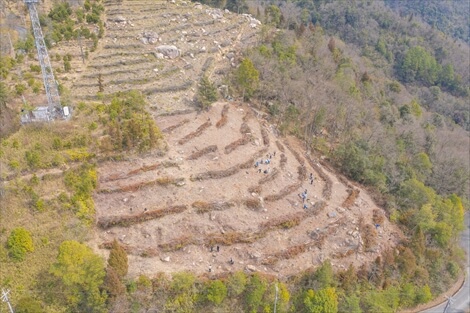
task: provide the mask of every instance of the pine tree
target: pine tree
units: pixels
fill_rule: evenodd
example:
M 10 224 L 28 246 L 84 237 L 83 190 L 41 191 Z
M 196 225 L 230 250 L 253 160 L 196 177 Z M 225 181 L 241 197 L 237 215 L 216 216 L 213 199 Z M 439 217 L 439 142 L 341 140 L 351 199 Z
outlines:
M 123 248 L 116 240 L 114 240 L 111 249 L 110 254 L 108 260 L 108 267 L 112 267 L 118 276 L 118 277 L 122 278 L 123 277 L 127 274 L 128 270 L 128 259 L 127 254 Z
M 209 80 L 207 76 L 203 75 L 199 83 L 199 86 L 197 99 L 202 109 L 207 109 L 211 104 L 217 100 L 217 90 L 214 84 Z

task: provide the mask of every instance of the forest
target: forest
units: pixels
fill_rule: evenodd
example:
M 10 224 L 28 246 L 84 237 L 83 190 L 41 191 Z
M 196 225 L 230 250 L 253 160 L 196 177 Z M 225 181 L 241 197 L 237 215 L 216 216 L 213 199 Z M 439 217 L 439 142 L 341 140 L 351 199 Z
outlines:
M 446 291 L 464 272 L 466 256 L 458 244 L 470 198 L 469 139 L 470 128 L 469 29 L 468 3 L 444 1 L 354 1 L 308 0 L 277 1 L 206 0 L 200 3 L 241 13 L 250 13 L 263 23 L 257 45 L 243 52 L 240 65 L 226 75 L 231 94 L 250 103 L 268 114 L 269 123 L 275 124 L 282 135 L 293 135 L 302 140 L 309 151 L 318 155 L 350 179 L 366 187 L 387 213 L 387 218 L 400 227 L 406 237 L 396 248 L 385 251 L 371 264 L 335 272 L 327 259 L 319 268 L 282 281 L 268 275 L 239 272 L 210 279 L 187 272 L 127 279 L 128 259 L 125 249 L 115 240 L 108 259 L 104 260 L 85 244 L 95 219 L 93 196 L 97 180 L 96 163 L 104 159 L 125 158 L 126 153 L 143 153 L 164 148 L 161 131 L 150 116 L 146 99 L 139 92 L 117 93 L 112 98 L 94 102 L 81 102 L 76 105 L 77 128 L 73 129 L 34 125 L 1 131 L 0 159 L 15 175 L 1 178 L 10 182 L 0 189 L 2 205 L 0 239 L 1 284 L 21 292 L 15 299 L 15 312 L 275 312 L 395 312 L 428 302 Z M 86 0 L 81 8 L 73 9 L 66 3 L 58 3 L 40 20 L 47 30 L 48 45 L 78 36 L 76 23 L 97 25 L 99 33 L 89 33 L 86 27 L 78 28 L 82 34 L 92 39 L 96 48 L 104 31 L 101 15 L 104 9 L 100 2 Z M 37 90 L 38 81 L 26 78 L 11 85 L 0 82 L 0 114 L 3 121 L 14 114 L 5 106 L 9 99 Z M 15 58 L 0 57 L 0 77 L 12 80 L 12 70 L 33 53 L 33 40 L 30 36 L 16 44 L 16 49 L 24 51 Z M 202 77 L 197 101 L 206 110 L 216 98 L 214 87 L 207 77 Z M 4 227 L 7 216 L 27 216 L 29 226 Z M 65 175 L 35 175 L 38 170 L 65 167 Z M 39 247 L 43 253 L 33 261 L 30 255 Z M 64 100 L 71 99 L 70 91 L 62 89 Z M 68 67 L 68 57 L 63 57 L 64 72 Z M 51 195 L 46 191 L 52 188 L 59 191 Z M 97 129 L 103 134 L 97 139 Z M 27 174 L 29 179 L 18 179 Z

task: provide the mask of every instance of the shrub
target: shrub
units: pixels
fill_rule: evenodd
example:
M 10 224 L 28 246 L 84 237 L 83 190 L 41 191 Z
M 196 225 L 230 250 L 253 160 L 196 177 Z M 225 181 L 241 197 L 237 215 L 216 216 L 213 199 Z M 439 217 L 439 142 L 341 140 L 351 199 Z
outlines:
M 23 84 L 19 84 L 15 85 L 15 91 L 17 95 L 22 95 L 26 89 L 26 86 Z
M 112 268 L 113 268 L 117 275 L 121 278 L 125 276 L 127 274 L 128 270 L 128 259 L 127 254 L 123 248 L 116 240 L 114 240 L 112 246 L 108 260 L 108 266 Z
M 30 232 L 25 229 L 21 227 L 13 229 L 7 241 L 7 246 L 9 250 L 9 254 L 12 259 L 16 261 L 22 261 L 24 258 L 27 252 L 31 252 L 34 251 L 34 247 L 32 239 Z
M 208 287 L 207 290 L 207 298 L 208 300 L 216 305 L 219 305 L 226 298 L 227 294 L 227 288 L 223 282 L 219 280 L 214 280 L 216 281 L 211 282 Z

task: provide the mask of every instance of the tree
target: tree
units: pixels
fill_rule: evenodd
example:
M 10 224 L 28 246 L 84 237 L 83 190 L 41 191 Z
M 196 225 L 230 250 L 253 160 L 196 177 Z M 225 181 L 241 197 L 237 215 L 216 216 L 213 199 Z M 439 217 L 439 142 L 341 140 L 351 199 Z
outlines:
M 115 297 L 124 294 L 126 290 L 124 285 L 121 281 L 118 275 L 113 267 L 109 266 L 108 266 L 106 270 L 106 276 L 104 282 L 104 286 L 110 297 Z
M 200 80 L 199 82 L 197 100 L 199 104 L 200 104 L 202 109 L 207 109 L 211 104 L 217 100 L 217 90 L 213 82 L 211 82 L 207 76 L 203 75 Z
M 9 251 L 9 254 L 12 259 L 16 261 L 22 261 L 24 258 L 27 252 L 31 252 L 34 251 L 34 247 L 32 238 L 31 233 L 22 227 L 18 227 L 11 231 L 10 235 L 7 241 L 7 247 Z
M 230 297 L 236 297 L 242 293 L 245 289 L 245 287 L 247 283 L 247 278 L 244 272 L 240 271 L 234 273 L 228 278 L 227 283 L 228 293 Z
M 128 271 L 128 257 L 126 252 L 123 248 L 117 241 L 118 240 L 114 240 L 111 248 L 108 260 L 108 266 L 114 269 L 115 272 L 121 280 L 127 273 Z
M 310 289 L 306 292 L 304 299 L 304 303 L 305 307 L 309 313 L 334 313 L 338 312 L 338 302 L 336 293 L 335 288 L 330 287 L 322 289 L 317 292 Z
M 207 290 L 207 299 L 211 302 L 217 305 L 221 304 L 224 299 L 226 298 L 227 294 L 227 288 L 223 282 L 219 280 L 214 280 L 216 281 L 211 282 L 208 287 Z
M 267 283 L 260 275 L 255 273 L 251 278 L 249 283 L 246 288 L 245 293 L 245 303 L 247 308 L 247 312 L 254 313 L 258 312 L 258 308 L 262 303 L 263 296 L 267 288 Z
M 418 46 L 409 49 L 406 53 L 402 63 L 401 68 L 399 73 L 403 81 L 407 82 L 411 82 L 417 80 L 421 82 L 429 85 L 433 85 L 437 82 L 440 69 L 439 65 L 434 57 L 422 47 Z
M 90 312 L 105 312 L 105 306 L 106 294 L 100 290 L 104 280 L 105 274 L 104 264 L 103 260 L 92 252 L 87 246 L 76 241 L 64 241 L 60 246 L 56 262 L 50 267 L 50 273 L 60 280 L 61 286 L 58 286 L 65 297 L 65 301 L 71 311 Z
M 324 262 L 323 262 L 321 266 L 316 270 L 315 274 L 315 278 L 319 284 L 319 289 L 324 289 L 324 288 L 332 286 L 333 281 L 334 279 L 333 274 L 333 270 L 331 264 L 329 260 L 328 260 Z
M 265 12 L 266 16 L 266 23 L 269 24 L 273 25 L 278 28 L 280 27 L 281 19 L 281 11 L 279 7 L 275 5 L 271 5 L 267 7 Z
M 251 97 L 256 90 L 258 86 L 259 80 L 259 71 L 255 67 L 253 63 L 249 58 L 244 58 L 237 70 L 235 75 L 236 79 L 236 82 L 241 90 L 244 99 L 247 100 Z
M 233 12 L 240 13 L 244 13 L 248 12 L 248 7 L 246 3 L 246 0 L 227 0 L 227 2 L 225 8 Z

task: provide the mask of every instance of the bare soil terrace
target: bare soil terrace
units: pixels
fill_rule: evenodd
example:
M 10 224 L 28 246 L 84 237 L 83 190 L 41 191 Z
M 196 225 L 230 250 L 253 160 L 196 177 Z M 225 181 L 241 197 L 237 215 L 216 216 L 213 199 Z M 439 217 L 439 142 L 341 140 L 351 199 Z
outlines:
M 316 266 L 328 258 L 336 268 L 346 268 L 351 263 L 357 266 L 375 259 L 381 251 L 396 244 L 399 239 L 399 230 L 381 215 L 385 213 L 374 204 L 367 192 L 337 176 L 319 163 L 315 156 L 306 154 L 299 142 L 292 138 L 283 139 L 277 136 L 275 129 L 265 121 L 259 113 L 247 104 L 218 102 L 207 112 L 170 115 L 155 115 L 156 122 L 165 134 L 168 149 L 164 155 L 151 155 L 126 161 L 101 163 L 99 169 L 100 184 L 95 197 L 98 224 L 93 245 L 103 256 L 107 256 L 110 243 L 117 238 L 129 253 L 129 272 L 131 276 L 188 270 L 198 274 L 209 273 L 214 275 L 240 270 L 265 272 L 282 278 Z M 307 190 L 307 199 L 303 201 L 300 194 Z M 377 215 L 382 222 L 376 227 Z M 312 185 L 310 179 L 310 173 L 315 178 Z M 260 163 L 269 159 L 271 164 Z

